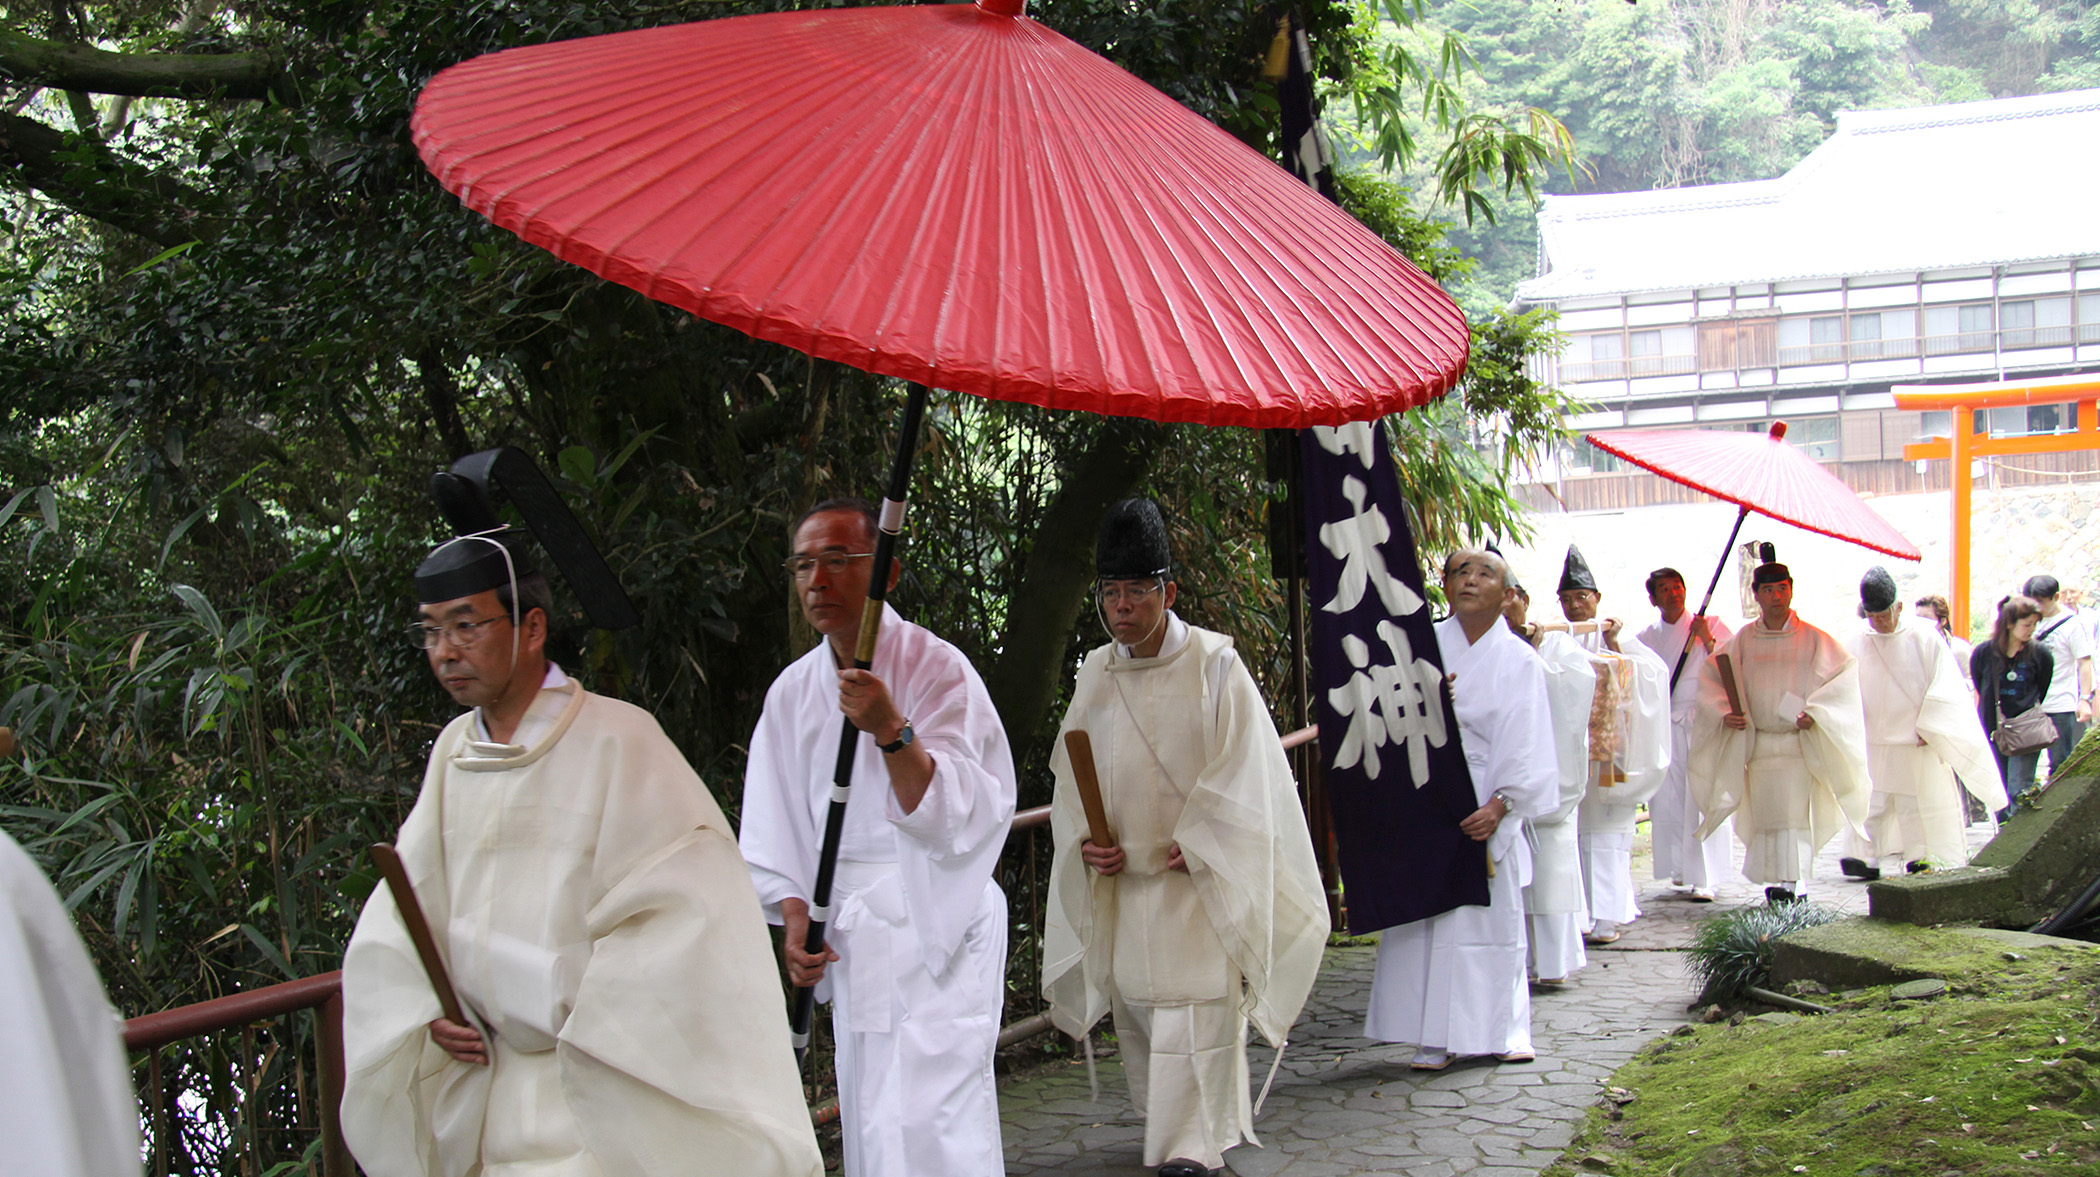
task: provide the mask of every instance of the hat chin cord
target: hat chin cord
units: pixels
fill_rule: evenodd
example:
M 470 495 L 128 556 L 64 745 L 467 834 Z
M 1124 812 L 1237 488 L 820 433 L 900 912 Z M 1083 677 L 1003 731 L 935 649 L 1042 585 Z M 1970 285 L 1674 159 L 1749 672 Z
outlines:
M 1097 616 L 1106 634 L 1114 644 L 1121 644 L 1108 620 L 1105 606 L 1101 603 L 1098 592 L 1095 597 Z M 1139 642 L 1131 644 L 1130 648 L 1134 651 L 1151 640 L 1163 627 L 1168 610 L 1163 606 L 1159 619 L 1152 628 Z M 1164 578 L 1155 578 L 1156 583 L 1161 583 L 1163 592 Z

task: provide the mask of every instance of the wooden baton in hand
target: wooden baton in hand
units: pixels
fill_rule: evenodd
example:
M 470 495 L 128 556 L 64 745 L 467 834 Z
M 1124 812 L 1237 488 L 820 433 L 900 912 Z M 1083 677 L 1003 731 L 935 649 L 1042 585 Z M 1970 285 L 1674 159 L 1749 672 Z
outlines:
M 370 855 L 385 879 L 446 1019 L 460 1026 L 471 1026 L 460 1004 L 443 962 L 437 951 L 429 925 L 417 899 L 411 881 L 393 845 L 381 843 L 370 846 Z
M 1085 730 L 1072 730 L 1065 734 L 1066 751 L 1072 767 L 1074 778 L 1086 815 L 1093 844 L 1104 849 L 1114 848 L 1117 844 L 1110 830 L 1101 793 L 1089 736 Z
M 1729 655 L 1722 653 L 1714 655 L 1715 664 L 1729 702 L 1731 715 L 1745 715 Z

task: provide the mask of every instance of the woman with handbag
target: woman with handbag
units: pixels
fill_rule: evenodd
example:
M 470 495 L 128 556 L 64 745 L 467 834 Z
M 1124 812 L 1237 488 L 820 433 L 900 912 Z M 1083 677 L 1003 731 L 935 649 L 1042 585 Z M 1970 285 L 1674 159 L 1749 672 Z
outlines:
M 1997 816 L 2003 821 L 2019 808 L 2019 794 L 2033 786 L 2039 754 L 2057 737 L 2054 724 L 2040 707 L 2053 674 L 2053 658 L 2049 650 L 2032 640 L 2041 611 L 2038 601 L 2023 595 L 2012 595 L 2001 601 L 1989 642 L 1974 649 L 1970 663 L 1971 677 L 1979 697 L 1979 713 L 2010 800 L 2007 809 Z

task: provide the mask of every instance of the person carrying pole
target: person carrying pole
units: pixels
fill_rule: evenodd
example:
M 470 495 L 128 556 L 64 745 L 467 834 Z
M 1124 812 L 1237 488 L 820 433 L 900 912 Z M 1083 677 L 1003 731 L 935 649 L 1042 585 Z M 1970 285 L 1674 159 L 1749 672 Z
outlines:
M 344 955 L 344 1132 L 356 1161 L 373 1177 L 529 1174 L 539 1177 L 643 1177 L 698 1168 L 768 1177 L 818 1177 L 823 1168 L 793 1061 L 764 922 L 727 822 L 707 789 L 650 714 L 588 690 L 545 656 L 552 601 L 546 577 L 531 569 L 518 533 L 500 527 L 484 502 L 471 525 L 447 505 L 459 535 L 434 549 L 414 575 L 420 607 L 408 634 L 450 696 L 467 709 L 435 740 L 419 798 L 397 836 L 408 904 L 381 887 L 368 900 Z M 594 616 L 602 616 L 574 565 L 578 539 L 630 616 L 633 610 L 579 530 L 564 538 L 548 528 L 569 517 L 528 458 L 506 449 L 467 458 L 437 485 L 473 486 L 492 469 Z M 560 520 L 534 517 L 550 501 Z
M 1709 615 L 1694 616 L 1686 607 L 1687 590 L 1683 575 L 1673 567 L 1662 567 L 1649 574 L 1645 585 L 1651 602 L 1659 610 L 1659 618 L 1636 636 L 1667 665 L 1685 658 L 1684 672 L 1675 680 L 1671 695 L 1671 758 L 1666 780 L 1650 801 L 1654 878 L 1669 880 L 1674 888 L 1689 888 L 1689 899 L 1702 903 L 1714 901 L 1718 884 L 1731 873 L 1731 831 L 1719 828 L 1701 840 L 1692 836 L 1704 819 L 1688 790 L 1690 739 L 1700 671 L 1716 643 L 1727 639 L 1733 632 L 1723 619 Z
M 813 506 L 794 526 L 787 568 L 803 615 L 824 639 L 773 681 L 749 747 L 740 843 L 767 917 L 785 927 L 789 982 L 831 1002 L 846 1177 L 977 1177 L 1004 1169 L 992 1065 L 1003 1001 L 1007 929 L 1006 898 L 992 877 L 1015 810 L 1016 780 L 1006 735 L 979 676 L 960 650 L 879 604 L 880 639 L 865 670 L 853 668 L 868 610 L 880 517 L 860 499 L 831 499 Z M 845 802 L 828 905 L 815 900 L 828 814 L 835 797 Z M 840 715 L 856 729 L 847 787 L 838 786 Z M 811 922 L 826 923 L 826 938 L 814 953 L 805 947 Z
M 1248 1023 L 1279 1049 L 1311 990 L 1325 944 L 1329 920 L 1313 847 L 1280 739 L 1256 683 L 1226 636 L 1188 625 L 1171 610 L 1177 595 L 1164 519 L 1153 501 L 1130 498 L 1112 506 L 1097 542 L 1097 601 L 1113 642 L 1093 650 L 1083 663 L 1051 762 L 1057 780 L 1051 819 L 1055 844 L 1046 927 L 1043 990 L 1057 1028 L 1082 1039 L 1104 1014 L 1112 1014 L 1133 1102 L 1145 1119 L 1144 1162 L 1162 1177 L 1203 1177 L 1223 1164 L 1223 1151 L 1253 1137 L 1246 1045 Z M 1084 800 L 1091 768 L 1106 830 L 1091 831 Z

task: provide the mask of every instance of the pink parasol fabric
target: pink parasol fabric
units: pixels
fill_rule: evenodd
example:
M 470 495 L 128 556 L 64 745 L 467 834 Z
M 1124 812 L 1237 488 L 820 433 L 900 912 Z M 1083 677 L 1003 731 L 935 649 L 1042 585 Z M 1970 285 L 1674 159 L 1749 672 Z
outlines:
M 651 297 L 759 337 L 871 371 L 987 397 L 1168 421 L 1272 427 L 1343 423 L 1412 408 L 1449 390 L 1467 362 L 1467 325 L 1451 298 L 1393 249 L 1283 169 L 1104 59 L 1019 13 L 1017 0 L 984 0 L 984 4 L 844 9 L 745 16 L 505 51 L 444 70 L 418 99 L 413 137 L 431 171 L 472 209 L 560 257 Z
M 1856 493 L 1802 451 L 1784 441 L 1785 422 L 1775 422 L 1769 433 L 1692 430 L 1618 431 L 1585 435 L 1591 445 L 1671 480 L 1795 526 L 1863 546 L 1896 558 L 1921 561 L 1921 551 L 1878 515 Z

